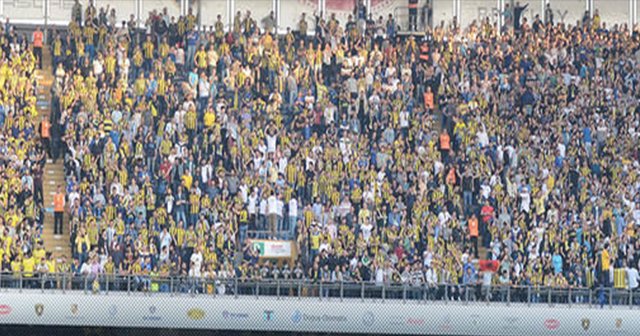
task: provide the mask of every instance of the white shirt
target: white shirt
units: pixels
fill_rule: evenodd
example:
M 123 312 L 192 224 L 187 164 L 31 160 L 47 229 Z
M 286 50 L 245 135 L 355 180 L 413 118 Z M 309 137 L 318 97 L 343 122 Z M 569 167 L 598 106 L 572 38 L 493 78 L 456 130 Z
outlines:
M 283 215 L 284 202 L 282 200 L 278 199 L 277 201 L 276 199 L 276 215 L 280 217 L 284 216 Z
M 257 195 L 249 195 L 248 199 L 248 203 L 247 210 L 250 215 L 252 215 L 256 213 L 257 197 Z
M 629 289 L 636 289 L 638 286 L 638 280 L 640 280 L 640 276 L 637 269 L 628 267 L 626 269 Z
M 161 250 L 166 246 L 168 247 L 170 244 L 172 239 L 170 233 L 166 232 L 168 233 L 162 233 L 160 234 L 161 244 Z
M 360 228 L 363 235 L 364 240 L 368 242 L 371 236 L 371 234 L 373 227 L 371 223 L 363 223 Z
M 564 158 L 566 155 L 566 146 L 562 143 L 558 143 L 557 148 L 558 153 L 560 157 Z
M 633 212 L 633 214 L 632 215 L 636 225 L 640 225 L 640 208 L 636 208 Z
M 298 215 L 298 203 L 296 199 L 292 197 L 288 204 L 289 212 L 289 216 L 292 217 L 297 217 Z
M 437 279 L 437 275 L 433 268 L 429 268 L 426 272 L 425 276 L 427 284 L 431 286 L 433 286 L 437 285 L 438 280 Z
M 443 211 L 445 212 L 440 212 L 438 215 L 439 223 L 443 226 L 447 224 L 449 220 L 451 220 L 452 217 L 451 216 L 448 212 L 449 211 Z
M 286 168 L 288 164 L 288 160 L 286 156 L 282 156 L 278 161 L 278 172 L 284 175 L 286 172 Z
M 102 63 L 100 60 L 96 59 L 93 62 L 93 70 L 94 74 L 96 77 L 103 73 L 104 68 Z
M 269 196 L 269 197 L 266 202 L 267 204 L 267 214 L 269 215 L 273 215 L 277 214 L 277 201 L 278 201 L 274 195 Z
M 276 150 L 277 135 L 271 136 L 267 134 L 266 134 L 267 148 L 267 152 L 270 153 L 274 153 Z
M 166 203 L 167 213 L 171 214 L 174 204 L 174 199 L 173 195 L 168 195 L 165 200 L 166 200 Z
M 399 116 L 400 122 L 399 120 L 401 129 L 402 128 L 406 128 L 409 127 L 409 115 L 407 111 L 403 110 L 402 113 L 401 111 Z
M 198 87 L 199 97 L 203 98 L 207 98 L 209 97 L 210 89 L 211 86 L 209 82 L 205 80 L 200 79 L 198 85 Z
M 488 146 L 489 142 L 489 138 L 487 133 L 486 130 L 483 129 L 479 130 L 476 135 L 477 135 L 477 140 L 479 145 L 483 148 Z
M 520 193 L 521 201 L 521 205 L 520 210 L 529 213 L 530 211 L 530 201 L 531 201 L 529 193 L 526 191 Z
M 259 205 L 259 213 L 262 215 L 266 215 L 267 213 L 267 200 L 263 198 L 262 198 Z
M 185 60 L 185 53 L 183 49 L 182 48 L 178 48 L 176 51 L 175 56 L 176 60 L 176 64 L 184 64 Z
M 202 181 L 204 184 L 208 183 L 209 179 L 213 176 L 213 166 L 210 164 L 205 164 L 201 169 L 201 177 Z
M 79 193 L 76 191 L 71 191 L 73 192 L 69 193 L 69 197 L 68 195 L 70 205 L 74 205 L 76 200 L 78 200 L 80 197 Z
M 199 271 L 203 259 L 202 254 L 198 252 L 194 252 L 191 256 L 190 261 L 194 263 L 194 267 L 192 267 L 192 269 L 195 268 Z
M 375 276 L 375 284 L 379 286 L 382 286 L 384 281 L 384 273 L 382 268 L 378 268 L 376 271 Z

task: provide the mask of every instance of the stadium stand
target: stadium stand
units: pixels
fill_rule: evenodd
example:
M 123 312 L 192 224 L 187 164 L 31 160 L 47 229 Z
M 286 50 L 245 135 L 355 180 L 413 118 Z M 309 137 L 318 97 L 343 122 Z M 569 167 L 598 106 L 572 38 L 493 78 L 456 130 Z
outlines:
M 34 287 L 39 276 L 44 286 L 106 290 L 217 292 L 254 295 L 255 285 L 238 288 L 238 281 L 305 280 L 311 289 L 287 288 L 287 293 L 337 295 L 359 296 L 359 284 L 402 287 L 395 297 L 495 300 L 513 299 L 535 301 L 555 290 L 604 288 L 637 290 L 640 244 L 635 235 L 640 219 L 638 77 L 639 35 L 624 24 L 608 27 L 595 11 L 576 25 L 515 19 L 508 8 L 503 27 L 494 26 L 488 19 L 463 27 L 441 24 L 417 36 L 401 36 L 393 17 L 371 20 L 362 1 L 345 23 L 333 17 L 302 17 L 297 27 L 279 36 L 271 24 L 239 11 L 228 30 L 220 20 L 211 30 L 198 30 L 194 13 L 174 18 L 160 11 L 151 12 L 142 31 L 133 21 L 116 23 L 115 15 L 94 7 L 77 8 L 67 29 L 53 33 L 49 46 L 54 77 L 50 143 L 38 131 L 32 75 L 37 67 L 34 44 L 5 26 L 0 77 L 3 169 L 2 270 Z M 53 213 L 63 212 L 63 234 L 69 235 L 71 255 L 60 259 L 45 251 L 39 238 L 44 210 L 41 180 L 46 146 L 53 158 L 64 162 L 63 209 L 55 202 Z M 292 240 L 297 259 L 275 262 L 260 257 L 255 241 Z M 587 293 L 552 300 L 585 302 Z M 316 21 L 314 35 L 306 34 L 310 19 Z M 343 284 L 357 284 L 345 294 Z M 181 279 L 178 285 L 160 279 Z M 600 304 L 612 299 L 600 294 Z

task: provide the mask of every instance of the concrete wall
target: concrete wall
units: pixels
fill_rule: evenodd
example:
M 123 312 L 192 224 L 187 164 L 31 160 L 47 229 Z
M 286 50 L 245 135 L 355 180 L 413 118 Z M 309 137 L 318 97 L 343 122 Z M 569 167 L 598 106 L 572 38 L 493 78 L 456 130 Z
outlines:
M 373 302 L 370 298 L 365 301 L 354 299 L 341 301 L 337 299 L 319 301 L 319 298 L 261 297 L 246 296 L 235 299 L 231 296 L 190 295 L 174 296 L 155 294 L 149 296 L 139 293 L 84 294 L 79 291 L 63 293 L 41 292 L 37 290 L 26 290 L 21 293 L 11 291 L 0 294 L 0 325 L 12 325 L 16 324 L 121 327 L 270 331 L 422 335 L 430 334 L 466 335 L 635 335 L 640 329 L 640 317 L 637 306 L 632 309 L 622 306 L 600 308 L 574 305 L 559 304 L 551 308 L 547 304 L 517 305 L 478 302 L 465 305 L 459 302 L 441 303 L 393 300 Z

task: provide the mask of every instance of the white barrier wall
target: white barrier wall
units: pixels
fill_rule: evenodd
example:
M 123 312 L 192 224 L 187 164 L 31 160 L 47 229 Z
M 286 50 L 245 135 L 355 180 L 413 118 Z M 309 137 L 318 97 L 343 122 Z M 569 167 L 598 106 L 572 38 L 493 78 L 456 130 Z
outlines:
M 0 294 L 0 325 L 52 325 L 197 329 L 275 331 L 334 333 L 396 334 L 499 335 L 603 335 L 608 334 L 637 335 L 640 328 L 640 310 L 626 307 L 584 308 L 564 304 L 553 307 L 543 304 L 506 306 L 481 303 L 471 303 L 467 306 L 455 302 L 447 305 L 442 303 L 394 302 L 363 302 L 359 300 L 347 300 L 340 302 L 336 299 L 329 302 L 310 298 L 299 300 L 295 298 L 239 297 L 187 296 L 173 297 L 158 295 L 148 296 L 111 293 L 107 295 L 87 295 L 80 293 L 55 294 L 26 291 L 22 293 L 10 292 Z
M 306 12 L 309 18 L 310 29 L 313 29 L 313 13 L 323 11 L 328 15 L 334 12 L 340 21 L 344 22 L 352 11 L 355 0 L 121 0 L 115 1 L 95 0 L 98 7 L 110 5 L 117 10 L 118 20 L 128 20 L 130 14 L 139 15 L 142 22 L 146 19 L 149 11 L 166 7 L 171 15 L 179 16 L 182 8 L 192 7 L 195 13 L 200 9 L 203 24 L 208 26 L 213 24 L 217 15 L 221 14 L 226 25 L 233 23 L 233 16 L 239 9 L 243 12 L 251 10 L 254 18 L 260 20 L 275 8 L 279 10 L 281 28 L 291 27 L 296 28 L 301 13 Z M 582 17 L 590 2 L 594 10 L 598 10 L 603 21 L 610 23 L 629 23 L 640 14 L 637 4 L 640 0 L 547 0 L 553 9 L 555 20 L 573 24 Z M 49 24 L 63 24 L 69 21 L 71 9 L 76 0 L 0 0 L 0 17 L 9 17 L 16 22 L 44 24 L 45 8 Z M 497 19 L 500 3 L 511 3 L 511 0 L 433 0 L 434 24 L 441 21 L 450 22 L 457 13 L 463 26 L 473 21 L 489 16 L 492 20 Z M 407 8 L 408 0 L 365 0 L 375 17 L 396 14 L 401 25 L 406 25 L 408 19 Z M 523 15 L 530 20 L 538 13 L 542 16 L 544 0 L 518 0 L 522 4 L 530 4 Z M 84 7 L 90 0 L 80 0 Z M 421 7 L 427 0 L 420 0 Z

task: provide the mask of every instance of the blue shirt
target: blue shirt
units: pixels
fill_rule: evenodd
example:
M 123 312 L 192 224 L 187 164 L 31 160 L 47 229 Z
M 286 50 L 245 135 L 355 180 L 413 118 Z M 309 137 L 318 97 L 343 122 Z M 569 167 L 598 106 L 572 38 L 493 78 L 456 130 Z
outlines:
M 198 39 L 198 33 L 194 31 L 193 31 L 187 35 L 187 45 L 190 46 L 196 46 Z
M 552 257 L 552 262 L 555 274 L 558 274 L 562 272 L 562 263 L 563 265 L 562 257 L 558 254 L 554 254 Z
M 592 141 L 591 131 L 589 127 L 585 127 L 583 130 L 583 138 L 584 142 L 589 143 L 593 142 Z

